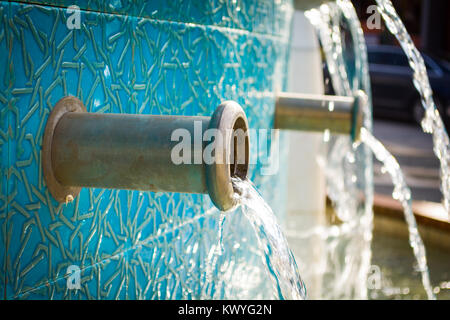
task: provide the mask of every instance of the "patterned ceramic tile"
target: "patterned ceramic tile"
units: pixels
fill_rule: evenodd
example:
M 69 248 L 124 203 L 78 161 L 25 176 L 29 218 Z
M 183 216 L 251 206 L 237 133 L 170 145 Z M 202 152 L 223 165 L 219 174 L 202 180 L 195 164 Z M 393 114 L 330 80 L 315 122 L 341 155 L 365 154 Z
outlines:
M 218 215 L 207 195 L 85 189 L 68 205 L 57 203 L 48 192 L 41 169 L 41 143 L 46 120 L 55 103 L 64 96 L 73 95 L 81 99 L 90 112 L 196 115 L 210 115 L 221 100 L 232 99 L 243 105 L 252 128 L 271 128 L 274 110 L 273 91 L 283 86 L 289 23 L 290 3 L 247 1 L 234 3 L 234 10 L 220 1 L 208 3 L 199 8 L 191 1 L 188 7 L 163 7 L 164 1 L 151 1 L 156 7 L 130 2 L 131 10 L 115 1 L 104 7 L 95 7 L 104 1 L 88 2 L 82 8 L 107 12 L 81 11 L 81 29 L 69 30 L 66 25 L 68 14 L 65 8 L 0 1 L 0 61 L 2 68 L 0 84 L 0 147 L 1 157 L 0 230 L 1 288 L 8 298 L 182 298 L 238 296 L 240 292 L 221 289 L 223 280 L 208 285 L 204 278 L 210 264 L 208 258 L 212 247 L 216 244 Z M 240 254 L 223 263 L 224 273 L 230 275 L 238 266 L 253 267 L 259 263 L 245 265 L 245 261 L 259 261 L 254 239 L 241 243 L 242 238 L 230 235 L 230 248 L 238 246 Z M 261 176 L 261 162 L 251 168 L 250 175 L 277 211 L 282 212 L 283 197 L 275 199 L 273 190 L 282 186 L 282 176 Z M 76 292 L 67 289 L 64 277 L 70 264 L 82 268 L 82 289 Z M 233 219 L 244 220 L 237 212 Z
M 57 0 L 53 1 L 43 0 L 22 1 L 24 2 L 68 7 L 74 4 L 84 10 L 155 19 L 163 21 L 168 21 L 237 29 L 268 35 L 274 35 L 285 36 L 289 27 L 292 8 L 290 1 L 282 0 L 232 0 L 228 1 L 218 0 L 155 1 L 135 0 L 114 0 L 110 1 L 92 0 L 75 1 L 71 0 Z

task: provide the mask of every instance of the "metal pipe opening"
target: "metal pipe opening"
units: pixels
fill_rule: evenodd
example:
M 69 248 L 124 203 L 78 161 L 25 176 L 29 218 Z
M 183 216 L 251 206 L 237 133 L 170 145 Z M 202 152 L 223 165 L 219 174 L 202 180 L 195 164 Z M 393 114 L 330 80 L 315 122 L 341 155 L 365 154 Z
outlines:
M 249 155 L 248 124 L 244 111 L 237 103 L 230 101 L 224 102 L 217 108 L 212 117 L 191 116 L 174 116 L 119 114 L 104 114 L 88 113 L 80 100 L 74 97 L 65 97 L 56 104 L 47 122 L 43 143 L 43 168 L 45 180 L 52 196 L 59 202 L 70 201 L 85 187 L 195 193 L 208 193 L 216 206 L 224 212 L 235 205 L 234 194 L 231 178 L 237 176 L 246 179 Z M 243 138 L 238 134 L 241 130 L 244 134 Z
M 358 140 L 363 118 L 363 105 L 366 101 L 366 95 L 360 90 L 356 97 L 351 97 L 292 93 L 279 93 L 276 100 L 275 117 L 275 128 L 280 129 L 308 131 L 315 131 L 320 132 L 328 129 L 332 133 L 351 135 L 353 141 Z

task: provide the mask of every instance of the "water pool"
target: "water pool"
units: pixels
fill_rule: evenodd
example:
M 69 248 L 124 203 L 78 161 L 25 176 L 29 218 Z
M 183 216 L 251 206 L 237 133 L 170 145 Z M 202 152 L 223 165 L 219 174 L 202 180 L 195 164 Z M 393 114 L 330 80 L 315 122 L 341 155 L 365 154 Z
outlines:
M 357 238 L 350 236 L 355 230 L 350 227 L 346 228 L 336 220 L 333 210 L 328 206 L 327 211 L 327 220 L 325 225 L 312 227 L 314 215 L 289 215 L 287 219 L 287 231 L 289 244 L 298 263 L 300 271 L 308 289 L 308 297 L 312 299 L 353 299 L 357 290 L 367 290 L 367 299 L 428 299 L 423 286 L 420 273 L 414 269 L 416 262 L 412 249 L 409 244 L 407 226 L 401 214 L 397 217 L 388 217 L 375 212 L 374 227 L 371 249 L 371 256 L 370 269 L 367 277 L 358 277 L 358 256 L 362 255 Z M 450 249 L 449 242 L 450 234 L 429 226 L 419 225 L 419 231 L 424 241 L 432 287 L 437 299 L 450 299 Z M 334 231 L 339 227 L 340 234 Z
M 414 270 L 415 259 L 406 237 L 401 233 L 396 234 L 390 231 L 383 230 L 379 223 L 380 218 L 376 218 L 372 244 L 372 267 L 369 278 L 373 276 L 376 272 L 380 271 L 381 287 L 371 289 L 370 284 L 375 282 L 369 280 L 369 288 L 368 297 L 371 299 L 426 299 L 426 294 L 423 288 L 419 272 Z M 450 299 L 450 249 L 429 240 L 424 239 L 431 282 L 437 299 Z

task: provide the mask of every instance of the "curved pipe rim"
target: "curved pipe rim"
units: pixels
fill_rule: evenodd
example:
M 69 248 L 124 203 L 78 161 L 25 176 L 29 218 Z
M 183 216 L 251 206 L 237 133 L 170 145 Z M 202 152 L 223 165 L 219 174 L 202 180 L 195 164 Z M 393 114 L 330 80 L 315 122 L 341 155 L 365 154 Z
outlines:
M 226 139 L 220 139 L 215 141 L 215 158 L 212 164 L 205 164 L 206 174 L 206 183 L 209 195 L 214 204 L 222 211 L 229 211 L 237 205 L 237 200 L 235 196 L 235 191 L 232 182 L 232 177 L 238 177 L 243 179 L 247 178 L 249 159 L 249 148 L 248 122 L 244 111 L 240 105 L 233 101 L 225 101 L 218 106 L 211 118 L 209 129 L 218 129 L 220 134 Z M 245 134 L 245 164 L 230 165 L 230 150 L 232 150 L 233 137 L 231 133 L 238 129 L 242 129 Z

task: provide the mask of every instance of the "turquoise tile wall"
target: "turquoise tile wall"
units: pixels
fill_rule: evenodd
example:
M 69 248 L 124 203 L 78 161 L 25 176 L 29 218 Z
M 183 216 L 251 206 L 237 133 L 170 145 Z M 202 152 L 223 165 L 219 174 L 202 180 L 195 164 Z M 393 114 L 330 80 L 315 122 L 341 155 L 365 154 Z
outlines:
M 91 189 L 83 189 L 71 204 L 58 204 L 48 192 L 41 170 L 41 141 L 47 117 L 57 101 L 68 94 L 80 97 L 89 112 L 196 115 L 210 115 L 220 102 L 227 99 L 237 100 L 245 108 L 251 128 L 271 128 L 274 108 L 273 92 L 284 86 L 291 8 L 290 1 L 267 1 L 248 0 L 236 2 L 204 1 L 155 1 L 149 2 L 91 1 L 81 2 L 81 29 L 69 30 L 66 25 L 68 1 L 39 1 L 42 5 L 0 1 L 0 143 L 1 161 L 0 226 L 1 292 L 4 299 L 150 299 L 268 297 L 273 295 L 252 230 L 238 209 L 228 217 L 225 227 L 225 253 L 220 256 L 213 254 L 217 242 L 219 213 L 206 195 Z M 262 157 L 253 141 L 252 149 L 258 161 L 251 169 L 250 176 L 281 218 L 284 211 L 284 170 L 273 176 L 261 175 Z M 81 290 L 68 290 L 66 283 L 66 270 L 72 264 L 82 269 Z M 245 287 L 238 287 L 243 271 L 255 277 Z M 281 134 L 280 147 L 283 153 L 286 141 Z
M 76 5 L 82 9 L 92 11 L 155 19 L 163 21 L 168 21 L 220 27 L 238 29 L 266 35 L 276 35 L 285 37 L 290 24 L 290 13 L 292 6 L 290 1 L 282 0 L 232 0 L 228 1 L 220 0 L 188 0 L 166 1 L 158 0 L 154 1 L 136 0 L 114 0 L 110 1 L 96 0 L 83 0 L 79 1 L 67 0 L 25 0 L 20 2 L 66 7 Z

